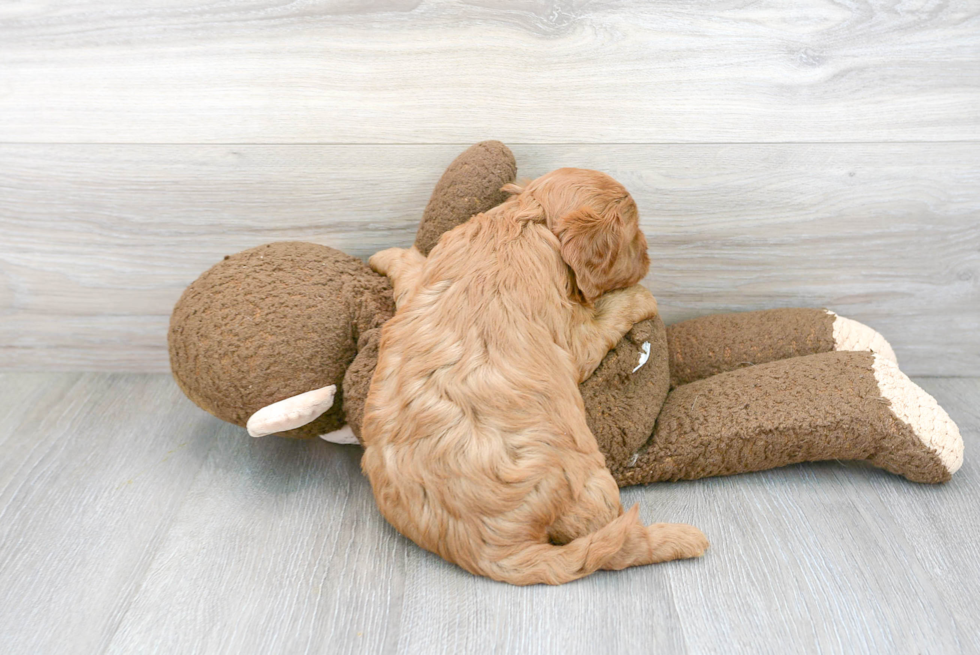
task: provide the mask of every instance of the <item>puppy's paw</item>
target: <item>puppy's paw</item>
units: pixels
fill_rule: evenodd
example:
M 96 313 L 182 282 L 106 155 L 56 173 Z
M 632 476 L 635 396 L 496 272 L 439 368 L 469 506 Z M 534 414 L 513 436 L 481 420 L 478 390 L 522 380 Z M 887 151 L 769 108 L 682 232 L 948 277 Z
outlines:
M 633 313 L 633 323 L 637 323 L 644 320 L 652 318 L 658 315 L 658 305 L 656 299 L 649 290 L 639 284 L 624 290 L 630 293 L 631 306 Z
M 378 252 L 370 257 L 368 263 L 371 269 L 382 275 L 389 275 L 395 262 L 400 259 L 405 251 L 403 248 L 393 247 Z

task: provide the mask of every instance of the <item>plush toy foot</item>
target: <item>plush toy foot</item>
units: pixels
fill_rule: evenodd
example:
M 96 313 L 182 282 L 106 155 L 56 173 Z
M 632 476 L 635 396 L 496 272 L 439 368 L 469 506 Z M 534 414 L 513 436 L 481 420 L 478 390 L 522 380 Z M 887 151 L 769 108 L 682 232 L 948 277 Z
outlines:
M 874 375 L 883 398 L 889 401 L 891 412 L 908 427 L 915 442 L 906 437 L 905 444 L 896 443 L 890 448 L 884 448 L 869 459 L 874 465 L 899 474 L 909 471 L 920 472 L 926 468 L 920 461 L 924 452 L 927 456 L 936 455 L 947 473 L 946 480 L 961 467 L 963 459 L 963 443 L 958 428 L 933 397 L 902 373 L 895 362 L 880 355 L 875 355 L 873 366 Z M 914 481 L 933 481 L 928 478 Z
M 832 327 L 835 351 L 865 351 L 874 353 L 897 364 L 897 358 L 892 348 L 882 335 L 868 326 L 857 321 L 840 316 L 829 310 L 823 310 L 834 319 Z
M 890 359 L 868 352 L 829 352 L 743 368 L 678 387 L 668 395 L 650 440 L 631 458 L 623 462 L 606 461 L 620 486 L 667 480 L 690 479 L 768 469 L 800 462 L 826 460 L 863 460 L 917 482 L 945 482 L 961 467 L 964 443 L 955 424 L 932 397 L 906 377 Z
M 283 432 L 304 426 L 318 418 L 332 406 L 336 392 L 336 385 L 331 385 L 300 394 L 269 405 L 257 411 L 247 420 L 246 428 L 252 437 L 262 437 L 270 434 Z
M 776 309 L 770 310 L 710 315 L 667 326 L 668 350 L 670 362 L 671 386 L 675 387 L 722 373 L 753 365 L 819 353 L 838 351 L 868 351 L 896 361 L 893 349 L 879 333 L 867 326 L 824 309 Z

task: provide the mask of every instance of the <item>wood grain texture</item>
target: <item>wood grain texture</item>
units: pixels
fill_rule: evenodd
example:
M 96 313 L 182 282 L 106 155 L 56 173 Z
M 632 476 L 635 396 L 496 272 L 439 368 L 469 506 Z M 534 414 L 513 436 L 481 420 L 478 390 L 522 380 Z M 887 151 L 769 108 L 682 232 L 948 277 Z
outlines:
M 877 478 L 870 481 L 883 507 L 887 507 L 898 528 L 893 537 L 907 552 L 914 553 L 919 568 L 927 578 L 937 582 L 932 599 L 956 626 L 956 647 L 949 652 L 980 652 L 980 622 L 976 619 L 976 607 L 967 607 L 964 603 L 973 603 L 975 583 L 980 577 L 980 515 L 976 508 L 976 491 L 969 484 L 950 487 L 949 495 L 930 493 L 930 488 L 920 488 L 907 495 L 898 487 Z M 979 477 L 974 453 L 980 432 L 980 382 L 974 384 L 941 378 L 916 380 L 922 387 L 941 402 L 954 418 L 970 446 L 964 468 L 969 475 Z M 949 544 L 949 547 L 937 547 L 936 544 Z M 964 508 L 958 517 L 957 508 Z
M 85 0 L 66 4 L 24 0 L 0 8 L 0 142 L 199 143 L 470 143 L 492 136 L 508 142 L 571 143 L 974 140 L 980 137 L 980 6 L 970 0 L 904 3 L 880 0 L 841 3 L 831 0 L 692 3 L 680 0 L 653 3 L 521 0 L 456 2 L 406 0 L 287 2 Z
M 376 509 L 368 482 L 359 472 L 360 448 L 323 443 L 251 438 L 239 428 L 221 437 L 198 476 L 106 653 L 392 653 L 398 636 L 406 550 L 413 546 L 390 528 Z
M 980 490 L 980 473 L 972 454 L 980 445 L 980 379 L 917 379 L 946 408 L 962 430 L 967 454 L 963 468 L 944 486 L 919 485 L 860 464 L 808 464 L 755 474 L 625 489 L 624 504 L 640 503 L 644 520 L 687 520 L 703 528 L 713 543 L 704 559 L 602 573 L 562 587 L 517 588 L 472 576 L 402 539 L 380 518 L 359 467 L 359 449 L 331 444 L 248 438 L 243 430 L 222 424 L 184 401 L 167 375 L 0 374 L 0 636 L 3 653 L 360 653 L 651 653 L 966 653 L 980 650 L 980 531 L 975 500 Z
M 233 430 L 199 411 L 164 376 L 44 375 L 0 374 L 0 479 L 0 602 L 0 653 L 102 653 L 116 631 L 186 493 L 211 446 L 214 432 L 227 434 Z
M 224 255 L 270 241 L 295 239 L 323 243 L 363 258 L 385 247 L 411 244 L 420 214 L 440 173 L 462 148 L 455 146 L 189 146 L 0 145 L 0 367 L 28 369 L 167 370 L 165 334 L 170 311 L 185 286 Z M 622 181 L 636 198 L 650 245 L 651 272 L 645 282 L 659 299 L 667 323 L 715 312 L 794 306 L 824 306 L 877 328 L 893 343 L 906 373 L 937 375 L 976 375 L 980 368 L 980 149 L 974 143 L 954 144 L 692 145 L 646 146 L 542 146 L 513 144 L 521 175 L 534 176 L 565 165 L 603 169 Z

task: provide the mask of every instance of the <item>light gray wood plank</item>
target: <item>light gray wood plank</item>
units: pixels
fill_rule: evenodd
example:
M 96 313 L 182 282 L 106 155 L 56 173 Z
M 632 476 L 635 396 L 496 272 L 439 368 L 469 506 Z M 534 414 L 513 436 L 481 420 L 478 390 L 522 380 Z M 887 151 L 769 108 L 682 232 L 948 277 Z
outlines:
M 503 653 L 537 654 L 541 653 L 594 654 L 600 652 L 629 654 L 698 652 L 688 650 L 684 627 L 686 619 L 678 610 L 676 594 L 698 593 L 692 585 L 679 588 L 673 581 L 692 579 L 703 562 L 674 562 L 663 565 L 631 569 L 627 576 L 619 572 L 600 572 L 579 581 L 558 587 L 515 587 L 471 575 L 427 552 L 409 552 L 406 558 L 406 575 L 402 629 L 397 652 L 402 654 Z M 642 516 L 647 522 L 689 520 L 699 514 L 682 490 L 686 485 L 681 484 L 671 493 L 659 488 L 624 495 L 624 503 L 640 502 Z
M 162 376 L 46 375 L 6 374 L 0 377 L 0 398 L 20 397 L 17 407 L 0 409 L 11 421 L 0 424 L 0 589 L 0 651 L 7 653 L 101 653 L 115 631 L 177 509 L 211 445 L 212 433 L 227 431 L 218 421 L 205 415 L 182 398 L 172 381 Z
M 623 504 L 638 502 L 647 521 L 689 521 L 704 529 L 713 544 L 704 559 L 601 574 L 558 588 L 516 588 L 477 579 L 431 555 L 409 556 L 399 653 L 503 652 L 585 654 L 600 652 L 635 653 L 878 653 L 973 652 L 980 599 L 973 573 L 977 568 L 975 495 L 980 488 L 980 479 L 969 455 L 980 443 L 980 428 L 973 407 L 980 398 L 980 381 L 946 379 L 927 386 L 960 423 L 968 446 L 968 465 L 947 485 L 925 487 L 859 464 L 813 463 L 757 474 L 623 489 Z
M 959 640 L 953 652 L 980 652 L 980 622 L 977 618 L 980 599 L 977 583 L 980 578 L 980 511 L 977 506 L 980 472 L 977 463 L 977 449 L 980 445 L 980 379 L 956 380 L 937 378 L 916 380 L 919 384 L 940 401 L 960 428 L 967 446 L 963 469 L 941 490 L 930 487 L 917 487 L 906 489 L 882 478 L 872 479 L 872 485 L 882 504 L 895 519 L 897 538 L 903 541 L 906 549 L 934 582 L 937 594 L 942 602 L 942 613 L 954 621 L 958 629 Z
M 170 311 L 184 287 L 222 256 L 269 241 L 294 239 L 325 243 L 363 258 L 384 247 L 410 244 L 421 212 L 442 169 L 462 150 L 460 146 L 82 146 L 5 145 L 0 154 L 0 366 L 23 369 L 167 370 L 165 335 Z M 541 146 L 512 143 L 522 176 L 534 176 L 566 164 L 605 170 L 622 181 L 637 198 L 653 264 L 645 283 L 656 293 L 667 322 L 718 312 L 792 306 L 825 306 L 877 328 L 894 344 L 903 367 L 909 374 L 976 375 L 980 368 L 980 149 L 974 143 L 908 144 L 589 146 Z
M 864 467 L 825 463 L 806 465 L 759 474 L 703 481 L 698 489 L 703 499 L 704 515 L 695 519 L 712 541 L 712 549 L 692 583 L 699 593 L 678 596 L 678 611 L 691 652 L 715 652 L 721 643 L 728 644 L 728 653 L 783 652 L 790 643 L 795 653 L 890 653 L 957 652 L 962 636 L 929 575 L 903 541 L 897 538 L 898 524 L 872 490 L 870 480 L 878 478 L 897 488 L 907 501 L 917 493 L 907 481 Z
M 713 545 L 703 559 L 600 574 L 557 588 L 519 588 L 475 578 L 412 545 L 381 520 L 360 469 L 358 449 L 311 442 L 248 438 L 241 429 L 223 425 L 185 402 L 168 376 L 3 373 L 0 381 L 0 449 L 0 651 L 13 653 L 198 652 L 542 653 L 880 653 L 971 652 L 977 648 L 980 619 L 976 507 L 980 475 L 971 455 L 980 445 L 980 379 L 918 379 L 958 421 L 967 447 L 966 464 L 948 485 L 922 486 L 859 464 L 811 464 L 741 476 L 625 489 L 624 504 L 640 503 L 645 520 L 687 520 L 705 529 Z M 168 456 L 160 449 L 189 444 Z
M 25 453 L 36 446 L 30 439 L 25 439 L 18 435 L 16 428 L 21 425 L 27 415 L 36 411 L 35 405 L 52 406 L 59 402 L 81 377 L 80 373 L 52 375 L 48 373 L 27 373 L 7 371 L 0 371 L 0 452 L 0 484 L 6 484 L 13 473 L 15 463 L 25 458 Z M 14 452 L 19 449 L 24 449 L 21 453 Z
M 233 438 L 222 434 L 190 493 L 106 653 L 390 653 L 399 630 L 403 565 L 407 543 L 391 529 L 376 510 L 368 483 L 359 470 L 361 449 L 316 441 L 302 442 L 275 439 L 253 440 L 240 428 Z
M 970 140 L 980 138 L 980 6 L 969 0 L 921 4 L 878 0 L 849 4 L 823 0 L 792 2 L 539 2 L 467 3 L 394 0 L 366 3 L 218 2 L 91 0 L 66 4 L 24 0 L 0 12 L 0 142 L 407 143 L 467 143 L 491 136 L 514 142 L 567 143 Z
M 689 621 L 684 632 L 694 652 L 713 652 L 721 636 L 732 652 L 782 652 L 790 642 L 795 652 L 873 653 L 974 652 L 977 642 L 977 616 L 980 594 L 974 584 L 977 563 L 975 494 L 980 487 L 980 477 L 972 455 L 980 444 L 980 425 L 975 408 L 980 395 L 978 379 L 917 379 L 957 421 L 966 443 L 967 462 L 947 485 L 918 485 L 862 464 L 815 463 L 754 474 L 700 481 L 712 496 L 706 532 L 713 541 L 714 555 L 726 560 L 704 574 L 704 602 L 685 596 L 677 611 Z M 947 572 L 937 565 L 937 559 L 955 567 Z

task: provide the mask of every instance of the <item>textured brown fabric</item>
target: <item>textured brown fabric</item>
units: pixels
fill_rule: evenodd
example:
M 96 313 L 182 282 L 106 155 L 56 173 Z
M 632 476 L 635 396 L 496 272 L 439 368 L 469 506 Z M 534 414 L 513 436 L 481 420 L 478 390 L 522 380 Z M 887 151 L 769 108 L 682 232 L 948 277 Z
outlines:
M 668 480 L 690 479 L 768 469 L 800 462 L 836 459 L 863 460 L 917 482 L 943 482 L 951 477 L 937 456 L 919 441 L 910 427 L 892 413 L 889 401 L 881 396 L 872 368 L 873 355 L 865 352 L 831 352 L 763 364 L 726 373 L 678 387 L 668 395 L 652 437 L 631 466 L 612 470 L 620 486 Z
M 588 425 L 607 461 L 607 465 L 626 462 L 649 438 L 668 391 L 669 375 L 667 365 L 665 328 L 661 319 L 658 317 L 637 323 L 614 348 L 607 354 L 593 374 L 579 386 L 585 404 Z M 634 368 L 638 365 L 644 343 L 651 343 L 650 355 L 646 363 L 634 372 Z
M 709 315 L 667 326 L 667 335 L 672 388 L 721 373 L 753 365 L 834 350 L 833 327 L 834 317 L 822 309 L 775 309 L 760 311 Z
M 377 362 L 381 331 L 380 327 L 363 333 L 358 342 L 358 353 L 346 373 L 344 379 L 344 412 L 348 424 L 359 441 L 361 440 L 361 423 L 363 418 L 364 406 L 370 384 Z
M 331 384 L 338 385 L 338 398 L 333 408 L 311 424 L 280 436 L 307 438 L 339 428 L 344 422 L 340 399 L 344 374 L 355 355 L 358 335 L 382 324 L 394 311 L 389 280 L 374 273 L 361 261 L 329 247 L 299 242 L 281 242 L 261 246 L 227 257 L 202 275 L 187 288 L 172 313 L 169 336 L 171 367 L 177 383 L 192 401 L 219 418 L 243 426 L 251 414 L 265 406 L 291 396 Z
M 503 202 L 509 194 L 500 191 L 501 186 L 515 181 L 517 168 L 513 153 L 500 141 L 485 141 L 473 145 L 457 157 L 448 167 L 436 185 L 422 218 L 415 241 L 416 248 L 426 257 L 444 233 L 468 220 L 473 215 L 484 212 Z

